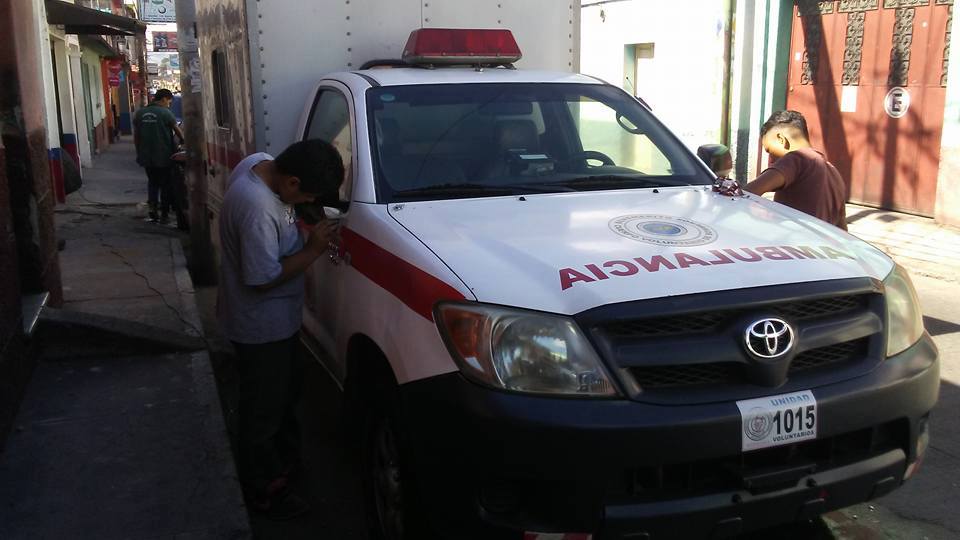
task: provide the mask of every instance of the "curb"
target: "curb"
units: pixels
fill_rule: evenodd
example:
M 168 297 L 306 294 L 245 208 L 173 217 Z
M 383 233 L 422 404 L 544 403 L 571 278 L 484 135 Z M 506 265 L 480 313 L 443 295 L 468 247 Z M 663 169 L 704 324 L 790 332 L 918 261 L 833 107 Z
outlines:
M 174 351 L 195 351 L 205 349 L 206 345 L 203 339 L 195 335 L 186 334 L 151 325 L 104 315 L 46 307 L 41 311 L 39 319 L 43 324 L 37 331 L 45 333 L 51 325 L 61 330 L 77 329 L 87 333 L 93 332 L 125 340 L 135 341 L 161 350 Z
M 191 353 L 191 370 L 198 401 L 206 412 L 205 429 L 202 433 L 204 448 L 208 449 L 205 459 L 209 467 L 216 467 L 218 475 L 226 485 L 232 487 L 229 500 L 223 500 L 226 512 L 219 517 L 220 526 L 214 531 L 219 538 L 244 539 L 252 538 L 252 531 L 237 472 L 217 388 L 217 384 L 208 349 Z M 194 286 L 188 270 L 180 239 L 170 238 L 170 247 L 173 263 L 173 270 L 180 299 L 185 332 L 206 342 L 196 300 Z

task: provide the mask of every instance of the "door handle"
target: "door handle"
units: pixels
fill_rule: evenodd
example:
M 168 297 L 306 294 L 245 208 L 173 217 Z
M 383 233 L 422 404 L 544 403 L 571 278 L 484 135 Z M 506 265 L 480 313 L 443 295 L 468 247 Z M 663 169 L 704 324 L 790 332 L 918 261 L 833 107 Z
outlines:
M 343 259 L 340 255 L 340 245 L 334 242 L 329 242 L 328 245 L 329 258 L 330 262 L 334 265 L 339 265 Z

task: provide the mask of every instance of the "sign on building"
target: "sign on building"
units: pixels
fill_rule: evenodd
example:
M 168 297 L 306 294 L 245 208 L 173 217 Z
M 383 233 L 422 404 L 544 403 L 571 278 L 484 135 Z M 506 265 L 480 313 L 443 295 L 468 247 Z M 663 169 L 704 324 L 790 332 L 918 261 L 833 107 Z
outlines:
M 157 31 L 152 32 L 153 52 L 177 52 L 178 48 L 177 38 L 178 38 L 177 32 L 164 32 Z
M 123 68 L 122 61 L 118 60 L 109 60 L 107 63 L 108 78 L 109 86 L 114 87 L 119 87 L 123 78 Z
M 140 19 L 145 22 L 150 23 L 161 23 L 176 22 L 175 5 L 174 0 L 140 0 Z

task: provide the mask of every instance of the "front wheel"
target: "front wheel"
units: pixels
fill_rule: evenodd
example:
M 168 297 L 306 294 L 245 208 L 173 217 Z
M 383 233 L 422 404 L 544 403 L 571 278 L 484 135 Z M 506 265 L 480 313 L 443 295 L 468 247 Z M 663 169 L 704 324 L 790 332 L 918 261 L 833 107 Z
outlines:
M 366 503 L 368 531 L 371 540 L 425 540 L 432 537 L 425 532 L 413 486 L 413 479 L 404 456 L 400 427 L 398 401 L 394 392 L 385 392 L 371 405 L 366 418 L 362 447 L 364 488 Z

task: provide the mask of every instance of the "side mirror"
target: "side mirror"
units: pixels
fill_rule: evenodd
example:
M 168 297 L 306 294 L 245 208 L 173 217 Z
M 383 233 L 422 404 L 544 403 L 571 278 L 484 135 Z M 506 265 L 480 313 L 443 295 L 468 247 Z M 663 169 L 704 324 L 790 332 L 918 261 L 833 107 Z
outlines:
M 324 206 L 323 210 L 326 220 L 340 220 L 343 216 L 343 212 L 338 208 L 328 206 Z
M 697 151 L 697 156 L 719 177 L 729 177 L 732 171 L 733 167 L 732 157 L 729 150 L 726 146 L 719 144 L 707 144 L 699 147 Z
M 337 206 L 328 206 L 319 201 L 312 203 L 302 203 L 295 206 L 297 215 L 305 223 L 309 225 L 313 225 L 324 219 L 333 220 L 338 220 L 342 218 L 347 208 L 348 203 L 339 201 Z

